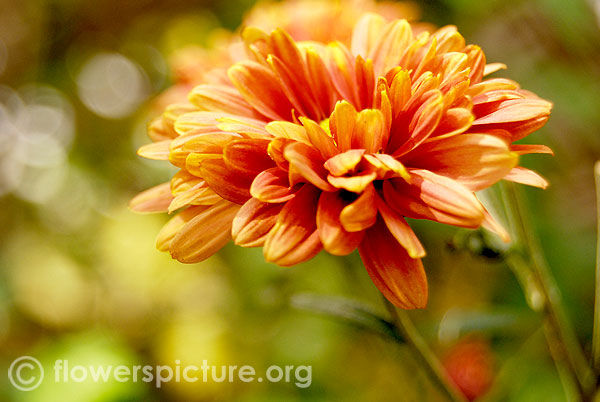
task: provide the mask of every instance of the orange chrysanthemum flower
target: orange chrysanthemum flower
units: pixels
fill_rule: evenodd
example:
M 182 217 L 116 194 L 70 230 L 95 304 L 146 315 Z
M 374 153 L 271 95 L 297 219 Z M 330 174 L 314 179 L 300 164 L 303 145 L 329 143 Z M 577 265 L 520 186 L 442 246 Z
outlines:
M 534 172 L 517 166 L 520 154 L 552 152 L 545 146 L 511 144 L 544 125 L 549 116 L 552 105 L 506 79 L 482 80 L 485 75 L 504 67 L 498 64 L 487 65 L 481 48 L 466 43 L 455 27 L 445 27 L 432 34 L 425 32 L 416 35 L 406 20 L 387 22 L 376 14 L 362 16 L 354 30 L 350 48 L 341 43 L 296 42 L 281 29 L 268 34 L 250 27 L 243 32 L 249 59 L 232 65 L 221 83 L 198 85 L 189 95 L 190 104 L 172 106 L 149 130 L 154 143 L 140 149 L 141 156 L 167 160 L 181 169 L 170 182 L 141 194 L 131 203 L 134 211 L 180 211 L 160 232 L 157 246 L 182 262 L 197 262 L 218 251 L 230 238 L 245 248 L 262 246 L 266 260 L 285 266 L 307 261 L 323 249 L 334 255 L 345 255 L 357 248 L 374 283 L 391 302 L 402 308 L 423 308 L 427 301 L 427 282 L 421 259 L 426 252 L 404 218 L 426 219 L 467 228 L 487 227 L 506 239 L 507 234 L 489 215 L 474 193 L 503 179 L 544 187 L 547 182 Z
M 284 29 L 295 41 L 315 41 L 327 43 L 335 40 L 349 46 L 351 39 L 353 26 L 358 18 L 365 12 L 375 12 L 386 16 L 387 20 L 398 19 L 416 20 L 419 16 L 419 8 L 412 2 L 392 2 L 368 0 L 351 0 L 340 2 L 325 0 L 289 0 L 281 2 L 260 1 L 244 17 L 242 26 L 252 26 L 268 32 L 276 28 Z M 195 86 L 204 83 L 221 83 L 224 69 L 237 62 L 247 58 L 238 34 L 224 30 L 217 30 L 208 41 L 212 44 L 208 47 L 190 46 L 180 49 L 169 58 L 175 84 L 158 97 L 155 102 L 155 106 L 160 112 L 171 103 L 184 102 L 189 91 Z M 417 33 L 431 28 L 431 24 L 413 24 L 413 29 Z

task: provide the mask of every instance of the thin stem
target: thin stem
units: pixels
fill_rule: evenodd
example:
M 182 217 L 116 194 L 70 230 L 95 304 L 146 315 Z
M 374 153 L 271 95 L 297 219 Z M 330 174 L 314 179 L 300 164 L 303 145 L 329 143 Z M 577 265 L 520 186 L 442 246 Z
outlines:
M 386 308 L 391 316 L 394 327 L 400 334 L 415 356 L 422 364 L 429 375 L 429 377 L 449 399 L 454 402 L 467 402 L 467 400 L 452 382 L 441 363 L 419 333 L 407 313 L 403 310 L 397 310 L 384 296 L 383 298 Z
M 590 400 L 594 385 L 593 376 L 580 344 L 563 308 L 559 289 L 551 273 L 536 237 L 532 233 L 525 214 L 522 210 L 515 188 L 511 183 L 504 183 L 503 194 L 505 208 L 518 243 L 524 247 L 523 253 L 529 257 L 529 264 L 525 263 L 514 264 L 524 257 L 515 258 L 510 255 L 507 261 L 514 271 L 521 271 L 521 275 L 531 275 L 531 286 L 524 286 L 530 306 L 535 310 L 543 312 L 547 319 L 547 327 L 552 333 L 548 340 L 554 339 L 558 342 L 549 342 L 553 357 L 558 359 L 563 354 L 566 358 L 567 365 L 577 382 L 583 401 Z M 562 347 L 562 353 L 557 353 L 556 346 Z M 536 301 L 533 305 L 530 301 Z
M 594 321 L 593 330 L 592 353 L 592 361 L 593 367 L 596 373 L 600 373 L 600 162 L 597 162 L 594 168 L 594 172 L 597 198 L 597 237 L 596 260 L 596 272 L 595 295 Z

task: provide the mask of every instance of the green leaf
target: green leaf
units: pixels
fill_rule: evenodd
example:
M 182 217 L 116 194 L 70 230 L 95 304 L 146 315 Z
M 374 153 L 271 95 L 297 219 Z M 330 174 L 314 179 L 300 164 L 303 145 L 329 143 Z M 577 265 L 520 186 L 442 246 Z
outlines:
M 333 318 L 358 328 L 367 330 L 392 339 L 397 342 L 405 343 L 403 339 L 398 333 L 393 324 L 378 314 L 375 309 L 370 306 L 348 298 L 305 293 L 302 293 L 291 296 L 290 303 L 294 308 L 315 313 Z

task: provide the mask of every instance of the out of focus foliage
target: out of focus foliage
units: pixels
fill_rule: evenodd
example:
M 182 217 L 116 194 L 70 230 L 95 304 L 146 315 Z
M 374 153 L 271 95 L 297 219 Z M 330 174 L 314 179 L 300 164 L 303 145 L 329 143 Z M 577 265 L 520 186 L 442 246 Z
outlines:
M 0 379 L 0 401 L 271 401 L 337 401 L 442 400 L 406 351 L 375 335 L 290 308 L 289 298 L 301 291 L 350 296 L 378 306 L 379 297 L 355 255 L 342 260 L 325 254 L 289 270 L 265 263 L 259 250 L 230 247 L 201 264 L 185 266 L 154 250 L 154 237 L 166 216 L 137 216 L 127 210 L 127 201 L 137 192 L 166 180 L 173 172 L 162 164 L 136 158 L 135 149 L 146 142 L 145 125 L 157 112 L 150 100 L 173 82 L 168 63 L 174 51 L 190 44 L 208 46 L 218 41 L 220 33 L 236 29 L 253 0 L 145 0 L 92 2 L 77 0 L 0 0 L 0 327 L 0 365 L 3 373 L 16 356 L 34 355 L 50 368 L 56 359 L 68 359 L 83 364 L 200 364 L 206 358 L 211 364 L 254 365 L 258 371 L 271 365 L 312 365 L 313 384 L 304 390 L 289 383 L 169 383 L 159 389 L 144 383 L 44 383 L 35 392 L 23 393 L 12 388 L 4 375 Z M 527 0 L 429 0 L 419 3 L 424 21 L 456 25 L 470 43 L 481 44 L 490 61 L 504 61 L 510 69 L 502 73 L 556 104 L 549 124 L 530 139 L 553 147 L 556 157 L 540 156 L 530 162 L 552 182 L 549 190 L 524 189 L 534 224 L 582 342 L 590 345 L 592 320 L 595 213 L 592 165 L 600 156 L 600 6 L 597 1 Z M 487 368 L 496 378 L 482 401 L 564 401 L 563 391 L 535 315 L 529 311 L 517 283 L 504 264 L 491 257 L 477 257 L 461 250 L 464 244 L 446 245 L 457 237 L 455 228 L 413 221 L 429 252 L 425 262 L 431 284 L 429 308 L 413 315 L 440 356 L 452 356 L 453 367 L 471 364 L 471 356 L 457 357 L 456 342 L 469 333 L 485 344 Z

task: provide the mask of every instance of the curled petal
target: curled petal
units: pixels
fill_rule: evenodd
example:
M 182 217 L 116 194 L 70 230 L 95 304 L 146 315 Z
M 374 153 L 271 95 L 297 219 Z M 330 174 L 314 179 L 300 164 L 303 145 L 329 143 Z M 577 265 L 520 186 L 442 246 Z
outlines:
M 334 188 L 343 189 L 352 192 L 356 193 L 360 193 L 364 191 L 377 177 L 377 172 L 365 172 L 357 175 L 346 177 L 338 177 L 330 175 L 326 176 L 328 181 Z
M 268 149 L 268 153 L 270 157 L 276 164 L 279 168 L 285 171 L 289 171 L 289 162 L 286 160 L 283 152 L 286 146 L 295 142 L 296 141 L 286 138 L 274 138 L 269 144 Z
M 376 192 L 373 186 L 369 185 L 361 195 L 353 202 L 343 208 L 339 216 L 339 219 L 344 229 L 349 232 L 358 232 L 368 228 L 374 224 L 377 216 Z
M 410 175 L 404 165 L 392 156 L 385 154 L 374 154 L 370 155 L 365 155 L 364 158 L 372 167 L 377 172 L 377 176 L 380 178 L 401 177 L 408 181 L 410 180 Z
M 369 275 L 376 286 L 391 303 L 403 309 L 410 309 L 423 308 L 427 305 L 428 293 L 428 287 L 425 271 L 420 259 L 412 259 L 406 251 L 396 240 L 382 221 L 378 220 L 376 224 L 368 230 L 359 248 L 360 255 Z
M 171 192 L 171 185 L 167 182 L 151 188 L 139 194 L 132 199 L 129 204 L 130 209 L 135 212 L 149 213 L 162 212 L 167 212 L 169 205 L 173 199 L 173 196 Z
M 484 209 L 473 193 L 462 185 L 451 179 L 425 170 L 409 169 L 411 176 L 411 182 L 409 183 L 402 179 L 393 179 L 384 181 L 383 190 L 384 198 L 387 204 L 403 216 L 419 219 L 426 219 L 461 227 L 476 228 L 480 226 L 484 218 Z
M 245 247 L 255 247 L 262 246 L 269 232 L 275 224 L 278 215 L 285 204 L 272 204 L 264 203 L 254 198 L 252 198 L 245 203 L 240 209 L 233 220 L 232 229 L 232 238 L 236 244 Z
M 334 255 L 347 255 L 357 248 L 364 236 L 364 231 L 353 232 L 349 232 L 345 230 L 340 221 L 340 215 L 343 209 L 347 206 L 348 202 L 344 200 L 340 192 L 323 192 L 320 197 L 318 206 L 317 217 L 317 225 L 319 236 L 325 250 Z
M 278 168 L 271 168 L 260 173 L 253 181 L 250 190 L 250 194 L 255 198 L 262 202 L 271 203 L 279 203 L 287 201 L 294 197 L 294 194 L 291 189 L 289 184 L 287 172 L 284 171 Z
M 185 263 L 192 263 L 201 261 L 211 256 L 223 247 L 231 238 L 231 231 L 232 221 L 240 207 L 225 200 L 207 208 L 198 214 L 188 222 L 181 228 L 173 239 L 170 245 L 169 250 L 173 258 Z
M 365 152 L 365 149 L 353 149 L 343 153 L 335 155 L 326 161 L 324 165 L 327 170 L 334 176 L 342 176 L 354 170 L 362 159 Z
M 316 225 L 316 213 L 320 191 L 311 185 L 304 185 L 296 194 L 294 198 L 287 202 L 279 214 L 276 223 L 267 236 L 263 249 L 263 253 L 266 260 L 284 266 L 294 265 L 314 257 L 322 248 Z
M 295 142 L 285 147 L 284 152 L 285 159 L 289 162 L 290 166 L 289 177 L 290 175 L 290 183 L 292 186 L 300 182 L 308 182 L 325 191 L 334 191 L 334 188 L 325 179 L 327 176 L 327 172 L 323 165 L 323 160 L 320 154 L 315 148 L 299 142 Z

